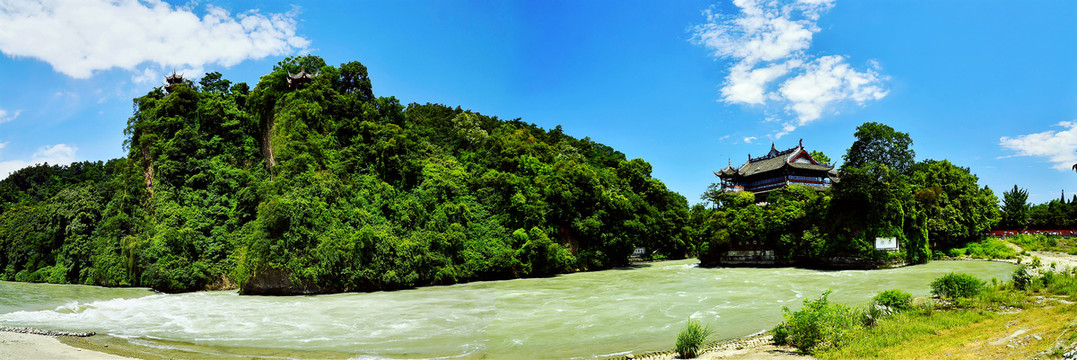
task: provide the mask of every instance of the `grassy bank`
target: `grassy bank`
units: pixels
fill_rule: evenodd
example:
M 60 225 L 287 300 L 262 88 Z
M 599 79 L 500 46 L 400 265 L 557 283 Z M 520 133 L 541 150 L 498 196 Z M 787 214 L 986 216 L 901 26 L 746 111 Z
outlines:
M 858 340 L 840 348 L 816 354 L 820 359 L 888 359 L 961 358 L 975 359 L 992 358 L 1012 359 L 1057 358 L 1072 347 L 1074 339 L 1074 322 L 1077 312 L 1073 306 L 1048 306 L 1034 307 L 1014 312 L 998 312 L 969 309 L 900 314 L 877 325 L 852 334 Z
M 1025 235 L 1021 234 L 1004 239 L 996 238 L 988 238 L 975 242 L 970 242 L 963 247 L 950 249 L 944 253 L 938 251 L 937 258 L 966 258 L 994 260 L 1019 259 L 1024 256 L 1030 256 L 1030 252 L 1053 252 L 1071 255 L 1077 255 L 1077 238 L 1063 237 L 1050 237 L 1040 234 Z
M 1047 271 L 1035 276 L 1021 267 L 1010 281 L 979 284 L 974 291 L 957 295 L 944 287 L 933 289 L 936 297 L 918 299 L 907 306 L 882 305 L 878 299 L 863 309 L 827 303 L 826 295 L 806 301 L 804 309 L 793 312 L 786 309 L 786 321 L 774 330 L 776 342 L 797 346 L 801 352 L 823 359 L 840 359 L 987 358 L 1016 359 L 1041 358 L 1058 358 L 1077 348 L 1077 307 L 1071 299 L 1077 298 L 1077 270 Z
M 952 258 L 962 258 L 967 257 L 975 259 L 993 260 L 998 259 L 1016 259 L 1020 254 L 1016 252 L 1010 247 L 1003 240 L 995 238 L 989 238 L 980 242 L 968 243 L 965 247 L 950 249 L 947 255 Z
M 1032 235 L 1016 235 L 1009 238 L 1007 240 L 1027 251 L 1050 251 L 1064 253 L 1071 255 L 1077 255 L 1077 238 L 1063 237 L 1050 237 L 1040 234 L 1034 234 Z

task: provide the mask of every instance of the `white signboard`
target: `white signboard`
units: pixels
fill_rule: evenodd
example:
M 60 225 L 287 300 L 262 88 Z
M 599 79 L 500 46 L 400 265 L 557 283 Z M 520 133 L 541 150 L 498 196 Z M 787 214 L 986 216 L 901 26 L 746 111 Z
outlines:
M 892 237 L 882 238 L 884 237 L 877 237 L 875 240 L 875 250 L 898 250 L 898 243 L 896 238 Z

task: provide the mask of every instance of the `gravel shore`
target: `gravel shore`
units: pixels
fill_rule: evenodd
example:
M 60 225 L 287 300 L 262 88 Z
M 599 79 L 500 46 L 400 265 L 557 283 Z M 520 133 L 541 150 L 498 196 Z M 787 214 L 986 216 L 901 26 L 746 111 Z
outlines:
M 723 341 L 709 345 L 701 351 L 697 359 L 763 359 L 796 360 L 815 359 L 812 357 L 799 354 L 793 348 L 786 346 L 773 346 L 772 336 L 768 334 L 758 334 L 742 338 Z M 634 360 L 638 359 L 653 360 L 669 360 L 680 359 L 675 351 L 667 351 L 637 355 L 625 355 L 613 359 L 622 360 Z
M 56 336 L 77 336 L 81 337 L 92 336 L 94 333 L 77 333 L 26 328 L 0 327 L 0 359 L 62 359 L 87 360 L 94 359 L 113 360 L 132 359 L 109 354 L 74 347 L 61 343 Z

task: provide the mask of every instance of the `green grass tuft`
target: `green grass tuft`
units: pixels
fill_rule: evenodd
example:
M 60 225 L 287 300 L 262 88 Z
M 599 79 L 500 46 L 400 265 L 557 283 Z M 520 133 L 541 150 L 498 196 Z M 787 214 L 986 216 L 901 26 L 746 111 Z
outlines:
M 675 349 L 681 358 L 695 358 L 705 343 L 707 338 L 713 334 L 714 330 L 707 326 L 702 325 L 698 320 L 690 319 L 687 323 L 685 328 L 680 332 L 677 338 Z
M 964 257 L 966 256 L 977 259 L 1012 259 L 1016 258 L 1018 254 L 1008 247 L 1004 241 L 996 238 L 990 238 L 977 242 L 966 243 L 966 247 L 950 249 L 948 256 L 956 258 Z
M 909 293 L 899 289 L 890 289 L 880 293 L 873 298 L 873 303 L 877 305 L 884 306 L 893 310 L 898 311 L 905 310 L 911 307 L 913 296 Z
M 972 275 L 961 273 L 950 273 L 933 281 L 930 285 L 932 289 L 932 294 L 936 296 L 954 299 L 959 298 L 969 298 L 977 295 L 984 286 L 984 282 Z
M 779 345 L 790 345 L 796 347 L 801 353 L 812 354 L 832 348 L 837 348 L 848 342 L 850 333 L 863 327 L 863 320 L 869 316 L 861 310 L 852 308 L 842 304 L 830 303 L 828 299 L 831 290 L 827 290 L 817 299 L 805 299 L 804 308 L 795 312 L 783 307 L 785 321 L 773 330 L 775 343 Z

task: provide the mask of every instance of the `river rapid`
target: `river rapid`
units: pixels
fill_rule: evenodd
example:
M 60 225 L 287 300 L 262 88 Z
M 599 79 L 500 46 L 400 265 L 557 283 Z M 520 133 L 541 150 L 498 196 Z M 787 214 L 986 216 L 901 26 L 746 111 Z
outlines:
M 0 325 L 74 331 L 91 331 L 128 339 L 133 343 L 156 347 L 179 347 L 187 350 L 220 353 L 219 349 L 244 348 L 247 354 L 264 354 L 272 358 L 287 350 L 285 357 L 332 353 L 357 358 L 586 358 L 671 349 L 677 334 L 688 318 L 696 318 L 718 330 L 713 340 L 744 336 L 774 327 L 781 321 L 781 307 L 800 308 L 805 297 L 815 297 L 832 287 L 830 300 L 860 307 L 882 290 L 899 288 L 921 297 L 928 294 L 930 281 L 949 272 L 966 272 L 984 279 L 1008 280 L 1016 266 L 1007 263 L 976 261 L 941 261 L 898 269 L 825 271 L 790 268 L 698 268 L 696 259 L 650 263 L 629 268 L 563 275 L 558 277 L 482 282 L 385 292 L 286 297 L 239 296 L 235 291 L 162 294 L 142 289 L 0 282 Z

